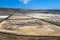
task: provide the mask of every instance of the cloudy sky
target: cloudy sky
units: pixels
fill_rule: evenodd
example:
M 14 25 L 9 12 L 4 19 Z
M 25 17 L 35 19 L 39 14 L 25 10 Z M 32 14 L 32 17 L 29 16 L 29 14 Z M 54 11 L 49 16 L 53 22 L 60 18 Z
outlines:
M 60 9 L 60 0 L 0 0 L 0 7 L 5 8 L 13 8 L 26 9 Z
M 31 0 L 18 0 L 20 1 L 24 4 L 28 4 Z

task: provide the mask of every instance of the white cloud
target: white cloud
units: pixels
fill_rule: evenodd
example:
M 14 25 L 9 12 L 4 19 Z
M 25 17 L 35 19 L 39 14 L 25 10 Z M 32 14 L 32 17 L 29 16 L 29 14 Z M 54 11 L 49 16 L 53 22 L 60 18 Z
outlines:
M 31 0 L 19 0 L 21 1 L 25 4 L 29 4 L 27 3 Z

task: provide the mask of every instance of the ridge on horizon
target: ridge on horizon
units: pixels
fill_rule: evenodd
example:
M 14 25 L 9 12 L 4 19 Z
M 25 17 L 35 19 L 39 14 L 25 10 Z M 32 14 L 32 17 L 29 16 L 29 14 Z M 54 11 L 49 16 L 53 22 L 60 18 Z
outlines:
M 60 9 L 27 9 L 15 8 L 6 8 L 0 7 L 0 9 L 12 9 L 23 10 L 60 10 Z

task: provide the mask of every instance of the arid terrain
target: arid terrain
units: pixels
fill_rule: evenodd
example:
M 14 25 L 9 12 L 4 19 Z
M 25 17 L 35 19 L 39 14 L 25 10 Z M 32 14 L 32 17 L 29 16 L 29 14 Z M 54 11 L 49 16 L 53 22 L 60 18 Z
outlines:
M 21 39 L 21 40 L 42 40 L 42 37 L 45 38 L 43 40 L 59 40 L 59 37 L 58 36 L 60 36 L 60 21 L 59 20 L 60 20 L 60 14 L 52 14 L 52 13 L 47 15 L 46 13 L 48 13 L 47 11 L 38 11 L 38 12 L 37 11 L 32 11 L 30 10 L 30 11 L 27 11 L 25 10 L 25 11 L 20 10 L 20 11 L 14 10 L 14 11 L 6 11 L 6 10 L 2 10 L 5 11 L 6 13 L 3 13 L 3 14 L 6 14 L 7 15 L 8 14 L 8 17 L 4 19 L 0 22 L 0 34 L 1 36 L 0 37 L 1 40 L 8 40 L 9 39 L 9 40 L 20 40 Z M 43 36 L 48 36 L 48 39 L 47 39 L 47 37 L 46 38 L 44 37 Z M 0 12 L 2 12 L 1 10 Z M 45 15 L 44 12 L 45 12 Z M 42 36 L 42 37 L 39 36 Z M 52 36 L 55 36 L 55 37 Z M 56 37 L 56 39 L 55 38 Z M 16 11 L 16 12 L 15 11 Z M 1 14 L 2 14 L 2 13 Z M 43 13 L 43 14 L 42 13 Z M 6 35 L 7 35 L 7 36 Z M 5 36 L 6 36 L 6 37 Z M 52 37 L 53 37 L 53 38 Z M 30 39 L 29 39 L 30 38 Z

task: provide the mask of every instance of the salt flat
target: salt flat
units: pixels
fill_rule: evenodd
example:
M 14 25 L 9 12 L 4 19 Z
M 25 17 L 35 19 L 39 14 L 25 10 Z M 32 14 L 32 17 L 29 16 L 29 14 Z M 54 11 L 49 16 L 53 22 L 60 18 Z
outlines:
M 27 16 L 11 16 L 10 18 L 4 21 L 0 24 L 0 28 L 1 30 L 0 31 L 2 32 L 6 32 L 20 35 L 47 35 L 50 36 L 48 35 L 53 36 L 59 36 L 60 34 L 60 30 L 59 32 L 60 28 L 60 27 L 53 24 L 51 24 L 47 22 L 37 19 Z M 19 20 L 18 21 L 18 19 L 19 19 Z

